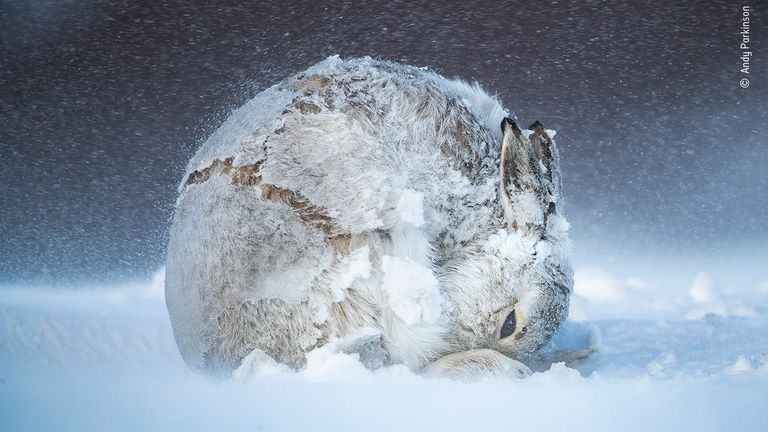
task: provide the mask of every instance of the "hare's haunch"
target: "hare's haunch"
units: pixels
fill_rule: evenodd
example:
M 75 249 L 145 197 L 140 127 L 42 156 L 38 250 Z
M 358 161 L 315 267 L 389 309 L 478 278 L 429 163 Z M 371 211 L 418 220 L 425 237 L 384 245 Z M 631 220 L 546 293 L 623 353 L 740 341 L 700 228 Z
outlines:
M 166 279 L 166 300 L 177 344 L 185 361 L 192 367 L 225 374 L 238 367 L 245 356 L 257 349 L 273 360 L 297 368 L 303 367 L 306 352 L 333 342 L 345 351 L 359 353 L 362 361 L 372 368 L 399 362 L 432 375 L 455 376 L 527 370 L 519 361 L 543 347 L 566 317 L 573 282 L 568 255 L 568 224 L 562 215 L 559 155 L 551 136 L 538 121 L 523 131 L 496 101 L 477 86 L 443 78 L 432 71 L 368 58 L 348 60 L 332 57 L 262 92 L 240 108 L 205 142 L 190 163 L 181 185 L 170 235 Z

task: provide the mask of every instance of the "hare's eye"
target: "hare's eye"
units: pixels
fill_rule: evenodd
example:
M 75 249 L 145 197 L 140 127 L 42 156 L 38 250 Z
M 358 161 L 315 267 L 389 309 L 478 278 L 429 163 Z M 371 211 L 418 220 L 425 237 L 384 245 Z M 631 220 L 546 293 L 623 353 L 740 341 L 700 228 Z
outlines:
M 516 324 L 515 310 L 512 310 L 508 315 L 505 320 L 501 329 L 500 334 L 501 339 L 505 338 L 513 334 L 515 330 Z

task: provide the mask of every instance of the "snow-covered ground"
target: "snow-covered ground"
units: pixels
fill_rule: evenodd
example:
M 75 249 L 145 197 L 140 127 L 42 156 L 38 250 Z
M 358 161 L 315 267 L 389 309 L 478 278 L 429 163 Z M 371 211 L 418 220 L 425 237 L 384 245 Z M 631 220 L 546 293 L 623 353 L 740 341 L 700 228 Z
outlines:
M 217 381 L 187 371 L 176 349 L 163 299 L 161 270 L 152 281 L 142 285 L 74 290 L 5 287 L 0 290 L 0 431 L 61 430 L 251 430 L 258 431 L 347 430 L 624 430 L 768 431 L 768 285 L 764 283 L 740 291 L 720 288 L 706 273 L 692 275 L 689 287 L 663 288 L 637 277 L 626 278 L 595 268 L 577 270 L 570 322 L 560 331 L 550 349 L 593 347 L 598 352 L 575 370 L 560 364 L 524 380 L 494 379 L 473 384 L 425 379 L 397 366 L 369 372 L 353 356 L 322 349 L 311 353 L 306 370 L 295 373 L 276 365 L 240 368 L 231 380 Z

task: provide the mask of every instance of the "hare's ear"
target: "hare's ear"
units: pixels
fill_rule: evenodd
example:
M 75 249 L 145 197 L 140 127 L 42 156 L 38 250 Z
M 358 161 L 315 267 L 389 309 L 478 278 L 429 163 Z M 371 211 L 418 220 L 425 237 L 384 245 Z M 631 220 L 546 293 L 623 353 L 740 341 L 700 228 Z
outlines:
M 560 182 L 557 151 L 552 140 L 538 121 L 530 126 L 531 134 L 524 134 L 513 120 L 506 118 L 501 123 L 503 138 L 500 162 L 500 201 L 509 227 L 514 230 L 539 231 L 544 234 L 548 216 L 556 211 L 556 203 L 559 197 Z M 526 135 L 532 135 L 530 140 Z
M 542 178 L 541 179 L 544 190 L 550 197 L 553 203 L 559 198 L 561 191 L 561 182 L 559 162 L 559 154 L 556 146 L 553 140 L 546 131 L 540 121 L 536 121 L 529 126 L 529 130 L 533 131 L 531 141 L 538 157 L 544 168 L 540 169 Z

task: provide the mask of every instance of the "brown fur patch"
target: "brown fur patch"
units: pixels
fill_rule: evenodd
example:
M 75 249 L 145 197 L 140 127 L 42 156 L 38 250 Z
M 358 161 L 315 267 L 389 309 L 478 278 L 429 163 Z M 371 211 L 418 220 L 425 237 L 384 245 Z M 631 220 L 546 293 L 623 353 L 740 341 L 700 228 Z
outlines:
M 259 168 L 263 163 L 263 161 L 259 161 L 254 164 L 245 165 L 238 168 L 232 178 L 232 183 L 237 185 L 244 186 L 250 186 L 257 185 L 261 181 L 261 177 L 258 173 Z
M 332 81 L 330 77 L 318 75 L 311 75 L 307 76 L 303 76 L 297 77 L 297 79 L 286 86 L 286 88 L 299 92 L 304 92 L 317 93 L 322 91 L 329 87 Z
M 192 184 L 198 184 L 206 181 L 213 175 L 229 175 L 232 169 L 233 158 L 231 157 L 223 160 L 215 159 L 210 166 L 203 169 L 192 172 L 188 177 L 186 183 L 187 185 Z
M 315 114 L 320 113 L 321 109 L 318 105 L 314 104 L 314 103 L 303 100 L 298 100 L 293 103 L 293 106 L 297 108 L 300 112 L 304 114 L 309 113 Z
M 339 234 L 333 235 L 328 237 L 328 240 L 333 244 L 336 249 L 344 255 L 348 255 L 350 251 L 350 247 L 351 235 L 347 234 Z
M 195 171 L 188 176 L 186 185 L 203 183 L 215 175 L 230 176 L 232 184 L 239 186 L 255 186 L 260 188 L 264 199 L 274 202 L 287 205 L 305 222 L 310 224 L 325 233 L 329 242 L 340 252 L 345 255 L 349 253 L 350 235 L 342 232 L 336 223 L 335 219 L 328 215 L 325 210 L 314 204 L 310 200 L 298 193 L 291 190 L 263 182 L 260 172 L 263 160 L 250 164 L 233 167 L 233 157 L 222 160 L 215 159 L 211 165 L 203 170 Z

